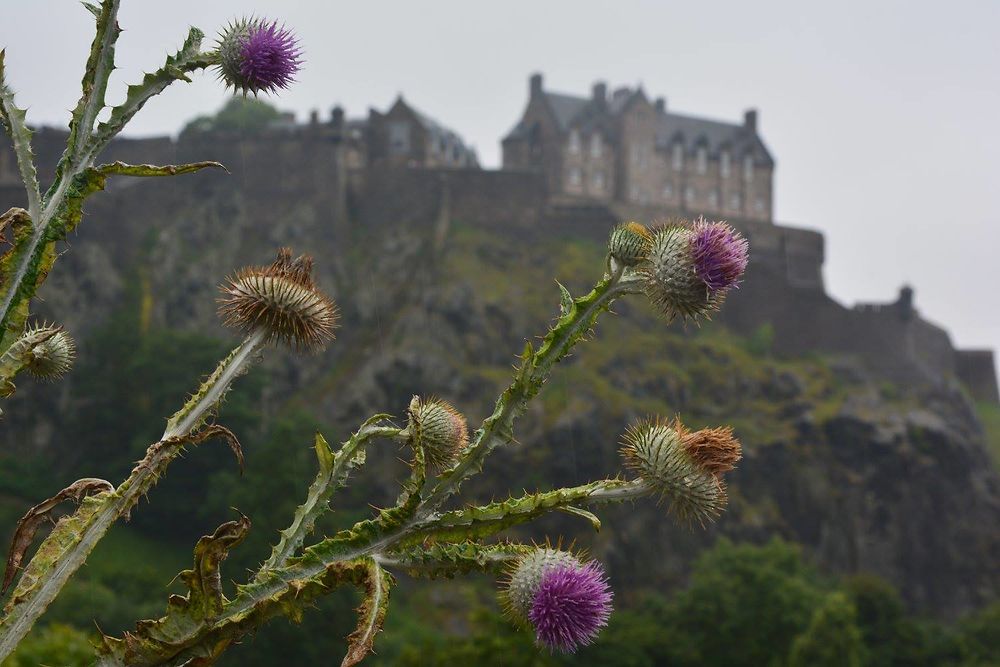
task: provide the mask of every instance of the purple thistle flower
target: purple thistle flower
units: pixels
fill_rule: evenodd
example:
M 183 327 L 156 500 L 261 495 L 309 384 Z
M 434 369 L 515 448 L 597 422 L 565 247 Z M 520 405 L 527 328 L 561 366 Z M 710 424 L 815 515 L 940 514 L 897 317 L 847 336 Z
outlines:
M 691 238 L 691 253 L 697 275 L 712 291 L 725 290 L 736 285 L 745 271 L 748 261 L 748 242 L 725 222 L 707 222 L 700 219 L 693 226 Z
M 602 567 L 596 561 L 583 564 L 574 562 L 550 567 L 543 572 L 533 598 L 528 617 L 535 629 L 538 642 L 552 649 L 572 654 L 579 647 L 591 643 L 601 628 L 606 625 L 612 609 L 612 594 Z
M 280 89 L 287 89 L 301 66 L 301 51 L 294 35 L 276 21 L 269 23 L 264 20 L 252 18 L 235 21 L 221 35 L 219 43 L 219 70 L 221 78 L 234 89 L 256 94 L 260 92 L 273 93 Z

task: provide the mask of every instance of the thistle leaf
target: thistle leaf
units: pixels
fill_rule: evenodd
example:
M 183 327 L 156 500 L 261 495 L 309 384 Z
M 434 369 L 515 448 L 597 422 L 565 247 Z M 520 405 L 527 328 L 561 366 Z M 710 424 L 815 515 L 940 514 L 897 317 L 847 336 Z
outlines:
M 188 73 L 210 66 L 213 62 L 208 55 L 201 53 L 200 49 L 204 33 L 193 26 L 180 50 L 166 59 L 164 66 L 154 72 L 145 74 L 141 83 L 128 86 L 124 102 L 112 108 L 108 120 L 98 125 L 94 140 L 88 152 L 91 157 L 98 155 L 111 139 L 120 132 L 131 118 L 153 97 L 159 94 L 175 81 L 189 81 Z
M 66 500 L 72 500 L 78 503 L 87 496 L 114 491 L 113 485 L 105 480 L 93 478 L 84 478 L 75 482 L 55 495 L 34 506 L 19 520 L 15 530 L 7 561 L 2 587 L 0 593 L 5 593 L 13 581 L 21 562 L 35 535 L 39 526 L 48 519 L 57 506 Z
M 279 541 L 272 549 L 272 553 L 255 576 L 258 581 L 262 580 L 268 572 L 282 567 L 296 553 L 313 529 L 317 519 L 329 509 L 329 502 L 334 492 L 345 485 L 351 471 L 365 463 L 365 446 L 376 437 L 391 436 L 398 433 L 400 429 L 377 427 L 378 423 L 385 420 L 389 415 L 379 414 L 368 419 L 350 439 L 345 442 L 337 452 L 333 453 L 325 438 L 318 432 L 315 437 L 314 447 L 319 463 L 319 471 L 309 488 L 305 502 L 297 508 L 290 526 L 281 532 Z
M 358 610 L 359 622 L 355 631 L 348 636 L 348 650 L 340 667 L 351 667 L 359 663 L 371 652 L 377 633 L 381 631 L 388 608 L 390 586 L 394 583 L 392 577 L 373 560 L 369 559 L 368 571 L 364 583 L 366 595 Z
M 558 281 L 555 281 L 560 291 L 560 319 L 570 315 L 574 306 L 573 299 L 567 288 Z
M 185 606 L 193 613 L 204 619 L 215 618 L 221 612 L 225 599 L 222 588 L 221 577 L 221 564 L 228 556 L 229 552 L 244 540 L 251 526 L 250 520 L 240 512 L 240 518 L 220 525 L 212 535 L 200 538 L 194 550 L 194 569 L 182 571 L 179 576 L 185 583 L 189 590 Z
M 41 209 L 41 197 L 31 144 L 32 132 L 26 124 L 26 112 L 15 105 L 13 92 L 6 83 L 4 63 L 5 51 L 0 49 L 0 120 L 11 139 L 14 148 L 21 177 L 26 190 L 29 216 L 33 219 L 38 219 Z
M 596 533 L 601 531 L 602 524 L 599 518 L 593 513 L 578 507 L 570 506 L 559 507 L 558 510 L 566 514 L 583 518 L 590 522 Z
M 120 0 L 102 0 L 100 8 L 88 3 L 83 4 L 96 18 L 96 31 L 81 84 L 82 94 L 71 116 L 70 131 L 66 150 L 57 169 L 57 179 L 69 164 L 83 164 L 83 155 L 98 115 L 105 105 L 105 95 L 109 78 L 114 68 L 115 45 L 121 30 L 117 22 L 117 16 Z
M 137 177 L 153 177 L 172 176 L 193 173 L 206 168 L 218 168 L 230 173 L 223 164 L 213 161 L 206 161 L 176 165 L 128 164 L 120 161 L 97 166 L 95 170 L 104 176 L 113 175 L 121 175 Z

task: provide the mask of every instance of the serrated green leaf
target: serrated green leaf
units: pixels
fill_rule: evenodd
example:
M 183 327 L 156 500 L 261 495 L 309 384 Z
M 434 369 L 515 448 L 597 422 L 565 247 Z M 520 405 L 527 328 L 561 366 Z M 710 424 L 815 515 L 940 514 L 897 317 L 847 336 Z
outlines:
M 85 2 L 85 7 L 94 14 L 96 21 L 96 29 L 81 84 L 82 94 L 71 116 L 70 131 L 66 150 L 57 169 L 57 180 L 70 164 L 83 164 L 83 155 L 98 115 L 105 106 L 105 97 L 108 81 L 114 68 L 114 57 L 116 41 L 121 32 L 117 22 L 117 17 L 120 0 L 102 0 L 100 8 Z
M 229 173 L 223 164 L 213 161 L 206 161 L 176 165 L 129 164 L 120 161 L 97 166 L 93 169 L 105 176 L 112 175 L 120 175 L 138 177 L 160 177 L 182 175 L 196 172 L 208 168 L 216 168 L 221 169 Z
M 108 120 L 98 125 L 93 143 L 87 154 L 93 157 L 99 154 L 113 137 L 119 133 L 127 123 L 149 100 L 163 91 L 176 80 L 190 81 L 186 74 L 212 65 L 214 61 L 206 54 L 201 54 L 200 47 L 205 34 L 193 26 L 180 50 L 166 59 L 164 66 L 154 72 L 145 74 L 141 84 L 128 85 L 125 101 L 121 104 L 112 108 Z
M 88 2 L 82 2 L 81 4 L 93 15 L 95 19 L 100 20 L 102 11 L 101 7 L 92 3 Z
M 560 291 L 560 318 L 570 315 L 574 306 L 572 297 L 567 288 L 558 281 L 555 281 Z
M 601 530 L 602 524 L 599 518 L 591 512 L 574 506 L 566 506 L 558 508 L 558 510 L 564 513 L 583 518 L 590 522 L 595 531 L 598 532 Z
M 383 413 L 369 418 L 334 454 L 322 434 L 316 433 L 314 445 L 320 468 L 307 493 L 306 500 L 295 511 L 291 524 L 280 533 L 280 537 L 267 560 L 258 571 L 256 579 L 261 580 L 270 572 L 283 566 L 297 552 L 313 529 L 318 518 L 329 510 L 329 501 L 334 493 L 345 485 L 351 472 L 365 462 L 365 446 L 376 437 L 392 437 L 400 433 L 399 428 L 381 427 L 377 424 L 389 417 Z
M 5 50 L 0 50 L 0 120 L 11 139 L 15 152 L 19 170 L 26 191 L 29 217 L 38 220 L 41 209 L 41 196 L 31 146 L 32 132 L 26 122 L 26 111 L 16 106 L 13 92 L 6 83 L 4 62 L 5 58 Z

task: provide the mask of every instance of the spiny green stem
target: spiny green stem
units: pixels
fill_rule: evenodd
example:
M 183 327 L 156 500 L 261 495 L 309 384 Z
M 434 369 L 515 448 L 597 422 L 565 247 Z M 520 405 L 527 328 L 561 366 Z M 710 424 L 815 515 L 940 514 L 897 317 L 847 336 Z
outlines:
M 533 351 L 529 343 L 522 358 L 522 365 L 511 384 L 498 399 L 494 413 L 484 421 L 474 438 L 469 450 L 453 468 L 445 472 L 417 512 L 417 517 L 424 517 L 435 510 L 449 497 L 457 492 L 462 482 L 482 470 L 483 462 L 494 449 L 511 441 L 515 421 L 525 410 L 529 400 L 535 396 L 553 368 L 594 325 L 601 312 L 607 309 L 616 297 L 623 293 L 618 287 L 623 271 L 619 269 L 601 280 L 588 295 L 574 300 L 568 298 L 568 293 L 563 289 L 562 315 L 545 338 L 537 352 Z
M 335 491 L 344 485 L 351 470 L 363 464 L 365 457 L 365 446 L 371 441 L 378 438 L 398 438 L 402 430 L 397 428 L 378 426 L 377 423 L 388 416 L 380 414 L 368 419 L 334 455 L 322 435 L 317 434 L 315 443 L 320 469 L 308 492 L 306 500 L 296 511 L 291 525 L 280 533 L 281 537 L 267 560 L 258 571 L 255 578 L 260 581 L 269 571 L 283 567 L 301 546 L 306 538 L 312 531 L 318 517 L 329 510 L 329 501 Z
M 84 503 L 76 513 L 61 520 L 45 540 L 27 567 L 4 609 L 5 616 L 0 620 L 0 661 L 9 655 L 73 574 L 83 563 L 114 522 L 128 514 L 138 501 L 156 482 L 183 447 L 185 437 L 200 425 L 211 410 L 215 409 L 234 379 L 240 376 L 256 357 L 256 353 L 266 337 L 261 330 L 253 333 L 225 359 L 187 404 L 170 421 L 162 439 L 150 446 L 144 459 L 137 464 L 128 478 L 113 493 L 102 495 L 92 502 Z

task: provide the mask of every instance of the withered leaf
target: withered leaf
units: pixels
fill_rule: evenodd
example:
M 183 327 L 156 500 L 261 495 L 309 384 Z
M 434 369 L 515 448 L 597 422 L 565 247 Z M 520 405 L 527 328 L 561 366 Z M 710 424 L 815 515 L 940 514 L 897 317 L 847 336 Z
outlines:
M 114 486 L 106 480 L 95 478 L 85 478 L 78 480 L 55 495 L 32 507 L 19 521 L 16 527 L 8 557 L 2 586 L 0 593 L 5 593 L 12 582 L 27 550 L 31 544 L 39 526 L 50 517 L 51 513 L 58 505 L 67 500 L 72 500 L 78 504 L 87 496 L 114 491 Z

